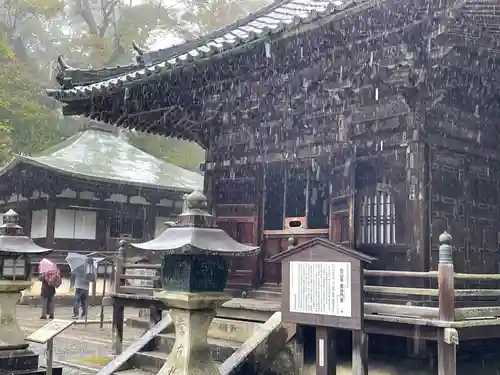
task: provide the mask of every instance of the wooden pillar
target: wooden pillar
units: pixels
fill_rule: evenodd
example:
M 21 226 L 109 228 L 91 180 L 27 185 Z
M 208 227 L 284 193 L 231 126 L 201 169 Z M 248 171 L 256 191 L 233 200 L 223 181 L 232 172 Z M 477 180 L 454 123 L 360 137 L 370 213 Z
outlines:
M 408 269 L 414 271 L 421 272 L 430 270 L 430 262 L 431 247 L 430 240 L 431 234 L 429 200 L 429 171 L 430 163 L 428 146 L 425 141 L 425 98 L 421 97 L 426 93 L 412 92 L 408 97 L 411 112 L 408 117 L 407 136 L 408 142 L 406 158 L 406 203 L 404 221 L 405 234 L 404 239 L 398 238 L 398 231 L 396 231 L 396 241 L 404 241 L 407 245 L 407 259 L 409 260 Z M 426 342 L 420 339 L 411 338 L 407 340 L 407 348 L 417 348 L 425 353 Z M 429 288 L 429 281 L 425 279 L 412 280 L 413 287 Z
M 407 149 L 406 183 L 407 195 L 407 199 L 405 220 L 406 238 L 409 253 L 407 258 L 410 260 L 409 269 L 421 272 L 429 270 L 430 264 L 430 233 L 428 205 L 428 153 L 426 143 L 419 141 L 411 141 Z
M 27 206 L 25 214 L 25 222 L 24 229 L 23 231 L 26 236 L 31 236 L 32 217 L 33 203 L 31 199 L 30 199 Z
M 406 213 L 405 218 L 406 240 L 408 251 L 407 257 L 410 261 L 410 270 L 417 271 L 428 271 L 430 266 L 430 223 L 429 198 L 429 153 L 425 138 L 426 104 L 426 93 L 411 90 L 407 96 L 407 102 L 411 110 L 407 118 L 407 137 L 408 141 L 406 163 Z
M 113 304 L 112 325 L 113 351 L 115 355 L 118 355 L 122 352 L 123 346 L 124 312 L 124 306 L 119 303 L 113 296 Z M 119 293 L 122 282 L 121 275 L 124 275 L 125 252 L 125 241 L 121 240 L 117 256 L 115 262 L 115 272 L 114 285 L 115 293 Z
M 123 339 L 124 317 L 124 306 L 120 304 L 119 305 L 116 300 L 113 304 L 113 314 L 112 318 L 113 332 L 113 351 L 116 356 L 122 353 L 123 347 Z
M 352 375 L 368 375 L 368 335 L 362 330 L 356 330 L 352 332 Z
M 360 329 L 352 331 L 352 375 L 368 375 L 368 336 L 364 330 L 364 293 L 363 289 L 364 283 L 364 265 L 360 262 L 361 268 L 359 275 L 359 283 L 361 290 L 360 306 L 359 306 L 361 321 Z
M 142 206 L 143 215 L 143 241 L 147 241 L 151 240 L 155 238 L 156 211 L 155 206 Z
M 318 326 L 316 329 L 316 375 L 336 375 L 336 356 L 335 333 L 335 329 L 328 327 L 322 327 Z
M 51 195 L 47 203 L 47 230 L 46 234 L 45 247 L 50 248 L 54 248 L 54 238 L 55 224 L 56 210 L 55 201 L 56 197 Z
M 157 308 L 157 307 L 153 305 L 150 307 L 149 314 L 149 325 L 148 330 L 149 330 L 156 326 L 156 324 L 160 322 L 162 318 L 163 313 L 162 309 Z M 160 338 L 159 336 L 155 336 L 148 344 L 147 343 L 143 349 L 145 351 L 153 351 L 157 349 L 159 344 Z
M 454 291 L 454 272 L 451 242 L 451 237 L 446 231 L 439 236 L 440 245 L 439 250 L 438 280 L 439 296 L 439 317 L 441 321 L 454 321 L 455 300 Z M 456 375 L 456 345 L 458 342 L 458 335 L 456 330 L 448 328 L 440 328 L 438 332 L 438 375 Z

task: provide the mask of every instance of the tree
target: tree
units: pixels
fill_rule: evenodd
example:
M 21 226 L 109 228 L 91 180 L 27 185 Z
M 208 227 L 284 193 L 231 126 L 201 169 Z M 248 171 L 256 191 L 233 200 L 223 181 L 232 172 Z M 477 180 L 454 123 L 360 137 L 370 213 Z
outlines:
M 40 151 L 55 144 L 63 139 L 63 132 L 57 130 L 59 119 L 56 112 L 50 110 L 40 101 L 42 88 L 37 82 L 32 79 L 32 67 L 18 58 L 9 47 L 8 38 L 3 35 L 0 40 L 0 164 L 4 163 L 15 153 L 30 153 Z
M 61 118 L 58 111 L 48 107 L 40 97 L 43 88 L 47 85 L 52 63 L 61 53 L 72 66 L 96 68 L 130 63 L 135 53 L 132 48 L 133 41 L 145 47 L 164 35 L 173 35 L 187 39 L 196 37 L 228 24 L 262 5 L 262 0 L 184 0 L 171 6 L 167 5 L 160 0 L 146 0 L 139 3 L 125 0 L 0 0 L 0 30 L 4 47 L 0 47 L 0 55 L 9 57 L 0 69 L 0 164 L 13 152 L 30 153 L 40 151 L 58 141 L 68 133 L 64 128 L 70 121 Z M 129 138 L 134 145 L 162 159 L 190 168 L 196 168 L 203 160 L 203 152 L 196 144 L 137 133 L 132 133 Z M 2 53 L 1 48 L 9 48 L 9 52 Z
M 179 166 L 195 171 L 199 171 L 199 166 L 204 160 L 204 150 L 195 143 L 177 139 L 158 136 L 137 132 L 129 132 L 128 137 L 129 141 L 135 146 L 146 152 L 147 152 L 154 156 Z

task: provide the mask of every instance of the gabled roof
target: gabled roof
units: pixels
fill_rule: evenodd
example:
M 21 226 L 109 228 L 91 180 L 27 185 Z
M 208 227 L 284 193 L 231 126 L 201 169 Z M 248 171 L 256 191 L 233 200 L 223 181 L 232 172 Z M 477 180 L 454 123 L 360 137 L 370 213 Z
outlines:
M 274 262 L 283 260 L 293 255 L 306 249 L 316 245 L 320 245 L 325 247 L 331 250 L 359 260 L 368 263 L 370 263 L 376 260 L 376 258 L 367 255 L 363 253 L 347 247 L 338 243 L 332 242 L 323 238 L 317 237 L 296 246 L 290 248 L 271 257 L 270 260 Z
M 64 90 L 47 90 L 48 95 L 61 100 L 88 96 L 114 88 L 120 87 L 127 83 L 143 79 L 149 76 L 162 74 L 180 66 L 234 50 L 242 45 L 265 40 L 273 36 L 295 28 L 299 25 L 308 23 L 331 14 L 335 14 L 349 8 L 373 6 L 381 0 L 280 0 L 230 25 L 207 36 L 176 46 L 153 52 L 140 52 L 138 61 L 143 63 L 145 67 L 96 83 L 77 86 L 73 88 Z
M 31 156 L 17 155 L 10 163 L 0 170 L 0 176 L 22 163 L 52 170 L 60 173 L 95 181 L 100 181 L 175 191 L 190 192 L 203 187 L 203 176 L 197 173 L 182 168 L 159 159 L 129 144 L 124 138 L 105 131 L 94 129 L 90 129 L 78 133 L 50 149 L 37 156 Z

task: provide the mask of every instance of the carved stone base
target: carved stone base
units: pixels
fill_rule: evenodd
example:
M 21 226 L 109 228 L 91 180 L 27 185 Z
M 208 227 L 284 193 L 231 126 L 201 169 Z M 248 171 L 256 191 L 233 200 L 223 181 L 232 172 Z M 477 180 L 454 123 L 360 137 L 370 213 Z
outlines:
M 32 283 L 25 281 L 13 281 L 1 280 L 0 285 L 0 350 L 7 350 L 24 349 L 28 347 L 28 343 L 26 342 L 24 333 L 19 326 L 16 316 L 16 306 L 21 296 L 21 291 L 27 288 Z
M 6 372 L 13 373 L 21 371 L 35 370 L 38 369 L 38 355 L 31 351 L 32 350 L 23 349 L 21 350 L 0 350 L 0 374 Z
M 211 323 L 216 314 L 215 309 L 231 298 L 223 293 L 172 293 L 164 292 L 156 294 L 155 292 L 155 297 L 162 299 L 165 304 L 172 307 L 170 313 L 174 321 L 176 336 L 176 341 L 167 359 L 165 364 L 158 373 L 158 375 L 221 375 L 218 366 L 212 361 L 209 347 L 207 341 L 208 330 Z

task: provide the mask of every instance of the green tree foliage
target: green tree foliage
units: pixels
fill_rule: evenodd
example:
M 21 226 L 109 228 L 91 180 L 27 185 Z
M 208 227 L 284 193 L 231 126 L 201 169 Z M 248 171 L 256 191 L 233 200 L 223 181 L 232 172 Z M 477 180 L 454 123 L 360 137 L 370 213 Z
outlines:
M 154 156 L 190 170 L 199 171 L 199 166 L 204 160 L 204 150 L 195 143 L 177 139 L 153 135 L 137 132 L 130 132 L 128 136 L 130 142 L 144 151 L 149 153 Z
M 49 83 L 49 74 L 58 55 L 62 54 L 70 64 L 76 67 L 95 68 L 131 63 L 135 53 L 132 48 L 133 41 L 145 47 L 161 35 L 173 34 L 186 39 L 197 37 L 226 25 L 263 5 L 263 0 L 183 0 L 173 3 L 160 0 L 0 0 L 0 163 L 4 163 L 13 153 L 35 153 L 53 145 L 79 128 L 84 119 L 71 120 L 61 117 L 59 111 L 54 109 L 55 104 L 43 97 L 43 90 Z M 164 160 L 195 170 L 203 160 L 204 151 L 195 143 L 131 132 L 128 137 L 134 145 Z
M 32 68 L 26 63 L 17 58 L 8 45 L 6 36 L 0 38 L 0 164 L 4 163 L 15 153 L 31 153 L 40 151 L 62 140 L 62 133 L 57 129 L 58 121 L 57 112 L 49 110 L 41 101 L 42 88 L 33 78 Z

